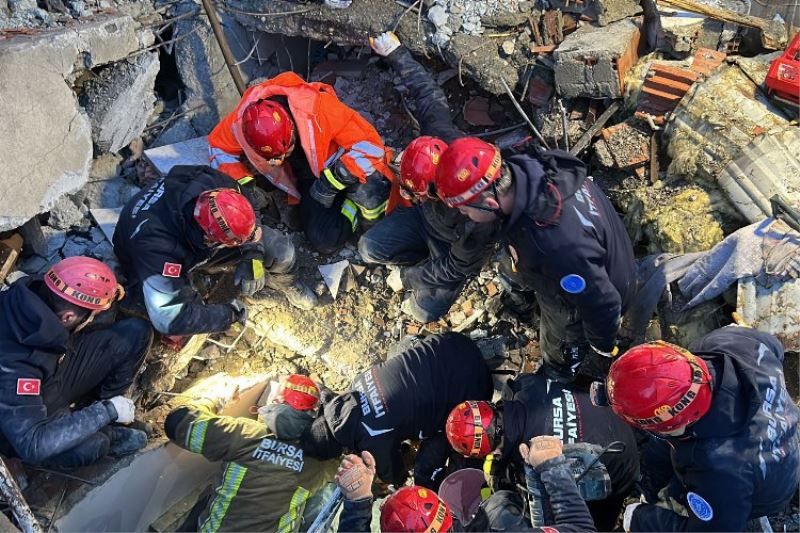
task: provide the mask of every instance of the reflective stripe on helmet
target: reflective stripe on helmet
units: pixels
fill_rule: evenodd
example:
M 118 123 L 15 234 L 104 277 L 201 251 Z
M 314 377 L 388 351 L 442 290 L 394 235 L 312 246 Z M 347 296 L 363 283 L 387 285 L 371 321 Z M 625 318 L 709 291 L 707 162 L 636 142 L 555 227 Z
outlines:
M 702 386 L 707 384 L 703 379 L 703 371 L 699 364 L 695 361 L 694 356 L 690 354 L 691 358 L 687 357 L 691 370 L 691 384 L 689 388 L 673 406 L 663 405 L 657 408 L 654 412 L 654 416 L 642 419 L 631 418 L 630 421 L 635 424 L 641 426 L 648 426 L 667 423 L 692 404 Z
M 482 177 L 466 191 L 459 195 L 442 199 L 450 207 L 456 207 L 465 203 L 488 188 L 494 182 L 498 179 L 502 162 L 501 155 L 499 150 L 495 150 L 495 153 L 491 163 Z
M 471 410 L 473 421 L 473 439 L 472 446 L 469 452 L 469 457 L 476 457 L 480 456 L 481 446 L 484 430 L 482 423 L 482 419 L 478 404 L 476 401 L 469 401 L 468 404 Z
M 251 233 L 247 238 L 243 240 L 239 239 L 230 227 L 221 212 L 217 204 L 216 197 L 220 194 L 221 190 L 219 189 L 208 192 L 208 202 L 210 214 L 218 226 L 229 240 L 232 243 L 241 244 L 245 242 L 250 242 L 257 239 L 260 227 L 256 224 L 255 224 Z
M 66 296 L 70 297 L 92 306 L 108 309 L 120 293 L 121 287 L 118 287 L 113 298 L 103 298 L 89 295 L 67 285 L 59 275 L 52 268 L 45 274 L 52 284 L 52 288 Z
M 444 521 L 446 517 L 447 512 L 447 508 L 440 498 L 438 501 L 437 508 L 432 521 L 425 531 L 428 533 L 437 533 L 441 532 Z
M 356 204 L 347 198 L 343 203 L 341 209 L 341 214 L 343 215 L 350 221 L 352 229 L 354 232 L 356 231 L 358 219 L 357 218 L 358 212 L 358 208 Z

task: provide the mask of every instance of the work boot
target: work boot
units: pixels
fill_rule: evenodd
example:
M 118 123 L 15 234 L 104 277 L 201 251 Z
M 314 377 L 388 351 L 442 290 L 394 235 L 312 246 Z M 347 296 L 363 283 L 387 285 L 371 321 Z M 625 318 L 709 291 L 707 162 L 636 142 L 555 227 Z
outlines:
M 110 439 L 109 455 L 116 457 L 121 457 L 135 452 L 143 448 L 147 445 L 148 438 L 145 431 L 130 428 L 118 425 L 110 425 L 99 430 L 103 433 Z
M 314 291 L 303 282 L 299 280 L 295 280 L 290 286 L 281 288 L 279 289 L 284 295 L 292 306 L 302 310 L 310 310 L 318 305 L 318 299 Z

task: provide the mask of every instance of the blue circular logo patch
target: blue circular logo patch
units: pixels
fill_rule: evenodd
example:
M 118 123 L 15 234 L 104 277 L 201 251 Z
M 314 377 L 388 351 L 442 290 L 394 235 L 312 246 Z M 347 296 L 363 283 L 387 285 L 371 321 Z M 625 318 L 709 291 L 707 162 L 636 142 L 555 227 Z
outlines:
M 584 278 L 577 274 L 569 274 L 560 279 L 560 284 L 561 288 L 568 293 L 573 294 L 578 294 L 584 291 L 586 287 L 586 282 Z
M 713 517 L 713 510 L 709 503 L 701 496 L 693 492 L 687 492 L 687 501 L 690 508 L 695 515 L 702 521 L 710 521 Z

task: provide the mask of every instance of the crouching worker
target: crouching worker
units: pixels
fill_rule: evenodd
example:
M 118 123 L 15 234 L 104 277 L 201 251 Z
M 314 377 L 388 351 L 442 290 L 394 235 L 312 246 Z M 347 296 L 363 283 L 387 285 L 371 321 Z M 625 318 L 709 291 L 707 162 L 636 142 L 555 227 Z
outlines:
M 176 445 L 203 456 L 209 460 L 222 462 L 222 470 L 211 491 L 201 497 L 180 530 L 206 532 L 229 531 L 265 531 L 290 532 L 297 531 L 303 522 L 311 523 L 303 517 L 310 499 L 334 477 L 337 461 L 319 461 L 307 455 L 297 440 L 314 418 L 309 414 L 317 408 L 319 391 L 313 392 L 303 377 L 293 375 L 283 382 L 287 388 L 274 401 L 258 408 L 259 419 L 223 416 L 216 414 L 229 398 L 195 400 L 172 411 L 165 420 L 165 433 Z M 285 404 L 291 405 L 294 409 L 274 409 Z
M 609 531 L 614 528 L 624 502 L 639 477 L 639 459 L 634 432 L 607 407 L 596 406 L 591 403 L 589 394 L 576 387 L 548 380 L 541 371 L 537 374 L 524 374 L 507 384 L 503 394 L 503 401 L 493 404 L 483 401 L 464 402 L 453 409 L 446 422 L 446 433 L 450 443 L 456 451 L 467 457 L 482 458 L 494 454 L 491 458 L 492 486 L 499 488 L 510 488 L 522 483 L 523 462 L 516 452 L 519 445 L 535 436 L 552 434 L 559 437 L 566 447 L 565 452 L 569 459 L 585 469 L 598 456 L 597 468 L 586 473 L 582 486 L 594 521 L 600 530 Z
M 400 446 L 406 440 L 421 440 L 414 467 L 414 482 L 433 489 L 438 486 L 450 449 L 443 431 L 447 415 L 456 404 L 474 396 L 490 400 L 493 390 L 491 376 L 479 349 L 471 339 L 459 333 L 445 333 L 418 340 L 407 349 L 357 376 L 353 384 L 353 391 L 337 395 L 322 406 L 322 412 L 303 439 L 309 453 L 324 458 L 338 457 L 344 449 L 370 452 L 377 458 L 377 472 L 383 482 L 401 486 L 408 476 Z
M 152 341 L 152 330 L 145 320 L 126 319 L 109 326 L 81 332 L 99 313 L 109 309 L 123 294 L 111 269 L 99 261 L 86 257 L 70 257 L 54 265 L 43 277 L 26 277 L 14 282 L 8 290 L 0 293 L 0 447 L 0 454 L 19 457 L 27 463 L 59 468 L 71 468 L 90 464 L 108 454 L 118 456 L 133 452 L 145 446 L 148 439 L 145 432 L 123 426 L 134 421 L 134 406 L 132 401 L 123 396 L 139 370 Z M 69 407 L 76 402 L 89 402 L 85 407 L 73 410 Z
M 656 436 L 642 451 L 643 494 L 648 503 L 628 505 L 624 517 L 625 531 L 743 531 L 751 520 L 783 512 L 797 492 L 800 475 L 800 438 L 797 429 L 800 411 L 787 391 L 783 371 L 784 348 L 773 335 L 748 328 L 733 326 L 719 329 L 692 343 L 688 350 L 663 342 L 643 344 L 629 350 L 612 364 L 606 384 L 608 400 L 616 414 L 633 426 Z
M 235 322 L 245 323 L 246 309 L 240 300 L 217 304 L 205 303 L 190 281 L 191 271 L 236 264 L 235 278 L 243 294 L 250 295 L 267 286 L 283 293 L 291 304 L 302 309 L 309 309 L 317 303 L 315 294 L 297 278 L 294 247 L 290 239 L 276 230 L 259 226 L 251 205 L 226 175 L 207 167 L 199 166 L 177 166 L 172 169 L 166 179 L 159 180 L 135 196 L 123 210 L 114 234 L 114 248 L 128 281 L 128 291 L 132 298 L 143 300 L 148 316 L 157 330 L 165 335 L 185 335 L 225 331 Z
M 557 437 L 541 436 L 531 440 L 529 444 L 520 444 L 518 449 L 525 462 L 527 486 L 542 485 L 549 496 L 550 508 L 554 517 L 552 527 L 535 528 L 525 521 L 521 500 L 509 497 L 508 490 L 495 493 L 482 503 L 475 517 L 467 524 L 461 524 L 451 513 L 446 503 L 431 490 L 417 486 L 404 487 L 387 498 L 381 507 L 380 528 L 383 532 L 416 532 L 477 531 L 565 531 L 587 532 L 595 530 L 590 514 L 578 491 L 571 471 L 563 454 L 561 441 Z M 373 500 L 371 487 L 375 472 L 375 461 L 367 451 L 360 456 L 350 455 L 344 458 L 335 478 L 344 495 L 344 507 L 340 518 L 339 531 L 369 532 L 370 528 L 371 511 Z

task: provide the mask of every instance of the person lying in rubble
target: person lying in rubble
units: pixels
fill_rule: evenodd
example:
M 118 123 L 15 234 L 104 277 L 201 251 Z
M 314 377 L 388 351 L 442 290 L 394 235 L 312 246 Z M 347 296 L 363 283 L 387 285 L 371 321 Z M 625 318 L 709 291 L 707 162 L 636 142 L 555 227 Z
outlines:
M 18 457 L 25 463 L 54 468 L 72 468 L 90 464 L 107 455 L 119 456 L 132 453 L 147 444 L 147 432 L 124 425 L 134 422 L 135 407 L 132 401 L 124 396 L 143 362 L 152 341 L 152 329 L 146 321 L 132 318 L 84 329 L 100 314 L 109 310 L 124 294 L 111 269 L 97 259 L 77 256 L 65 259 L 52 266 L 43 277 L 24 277 L 11 284 L 8 290 L 0 293 L 0 391 L 0 455 Z M 71 408 L 71 404 L 86 405 L 81 408 Z
M 586 476 L 588 507 L 599 530 L 610 531 L 614 529 L 625 499 L 630 493 L 639 477 L 639 459 L 636 439 L 632 430 L 607 407 L 593 405 L 588 393 L 575 387 L 548 380 L 543 373 L 523 374 L 516 379 L 507 382 L 503 392 L 503 400 L 495 404 L 484 401 L 468 401 L 456 406 L 448 417 L 445 431 L 451 446 L 461 455 L 472 458 L 486 458 L 492 477 L 492 486 L 498 488 L 514 488 L 524 482 L 518 474 L 523 472 L 523 465 L 515 452 L 519 445 L 538 435 L 555 435 L 567 448 L 566 455 L 580 459 L 587 457 L 584 452 L 600 457 L 601 471 L 592 471 L 600 476 Z M 600 477 L 610 482 L 610 487 L 599 481 Z M 600 454 L 607 447 L 608 452 Z
M 468 278 L 478 273 L 494 253 L 497 225 L 472 223 L 467 217 L 441 203 L 433 192 L 433 181 L 437 164 L 448 143 L 466 135 L 453 123 L 445 94 L 426 69 L 415 60 L 393 32 L 387 32 L 369 41 L 374 51 L 388 62 L 403 84 L 399 88 L 407 106 L 419 123 L 421 136 L 413 140 L 400 155 L 399 178 L 392 186 L 410 205 L 397 208 L 362 235 L 359 241 L 359 252 L 364 261 L 399 267 L 391 275 L 398 276 L 402 286 L 409 292 L 400 308 L 419 321 L 425 323 L 437 320 L 446 314 L 461 292 Z
M 307 83 L 294 72 L 285 72 L 248 89 L 235 109 L 218 124 L 208 137 L 210 165 L 237 181 L 247 195 L 256 196 L 255 186 L 261 175 L 290 196 L 290 204 L 299 202 L 299 215 L 309 242 L 316 251 L 327 254 L 335 252 L 354 235 L 359 225 L 373 224 L 386 212 L 393 172 L 389 166 L 392 155 L 373 126 L 357 113 L 339 100 L 331 86 L 318 82 Z
M 436 191 L 445 204 L 481 224 L 503 223 L 500 233 L 506 249 L 506 263 L 501 272 L 515 290 L 529 290 L 527 298 L 536 299 L 541 312 L 539 342 L 548 378 L 570 383 L 580 374 L 582 380 L 605 376 L 612 357 L 618 352 L 617 337 L 622 315 L 635 296 L 637 270 L 631 242 L 625 227 L 609 200 L 587 174 L 586 164 L 567 152 L 559 150 L 542 150 L 533 142 L 528 142 L 501 153 L 498 148 L 477 138 L 462 138 L 453 142 L 441 157 L 435 180 Z
M 389 496 L 382 505 L 380 513 L 380 532 L 408 532 L 487 531 L 592 532 L 596 529 L 585 503 L 581 497 L 562 449 L 561 439 L 551 436 L 539 436 L 530 440 L 529 444 L 522 443 L 516 448 L 525 464 L 527 486 L 543 485 L 549 497 L 553 518 L 552 526 L 534 527 L 527 521 L 523 502 L 509 491 L 498 491 L 482 502 L 475 516 L 466 524 L 460 522 L 452 513 L 447 504 L 434 491 L 418 486 L 406 486 Z M 371 489 L 376 469 L 375 459 L 367 451 L 360 455 L 349 455 L 344 458 L 335 478 L 344 496 L 338 532 L 369 532 L 372 515 L 373 495 Z
M 239 300 L 216 304 L 206 303 L 190 281 L 191 272 L 236 264 L 235 280 L 244 295 L 252 295 L 267 286 L 284 294 L 291 304 L 301 309 L 309 309 L 317 303 L 316 295 L 297 276 L 294 247 L 290 238 L 276 230 L 259 225 L 251 205 L 226 175 L 207 166 L 175 166 L 165 179 L 159 180 L 132 198 L 122 211 L 113 238 L 115 252 L 127 278 L 129 294 L 143 305 L 156 330 L 167 335 L 185 335 L 226 331 L 235 322 L 245 323 L 247 315 L 246 306 Z
M 607 399 L 615 413 L 634 427 L 654 436 L 642 449 L 642 492 L 645 503 L 633 503 L 626 508 L 623 524 L 625 531 L 767 531 L 764 518 L 784 512 L 797 492 L 800 481 L 800 436 L 797 429 L 800 411 L 786 389 L 783 366 L 784 348 L 772 335 L 746 327 L 728 326 L 714 331 L 691 344 L 689 350 L 661 341 L 636 346 L 615 360 L 611 367 L 605 386 Z
M 400 446 L 406 439 L 421 440 L 414 467 L 414 483 L 434 489 L 438 486 L 450 450 L 443 432 L 445 420 L 452 407 L 469 398 L 491 399 L 493 391 L 491 375 L 480 351 L 473 341 L 461 334 L 450 332 L 411 341 L 406 349 L 358 375 L 353 382 L 352 391 L 337 395 L 323 404 L 320 414 L 302 440 L 304 449 L 311 455 L 321 458 L 338 458 L 344 450 L 369 451 L 377 458 L 378 477 L 384 482 L 400 486 L 408 476 Z
M 308 455 L 297 440 L 313 420 L 312 414 L 318 408 L 320 393 L 318 386 L 309 377 L 293 374 L 284 379 L 280 388 L 268 397 L 259 400 L 258 419 L 217 415 L 221 407 L 231 402 L 232 391 L 220 392 L 218 398 L 197 399 L 175 408 L 166 418 L 164 425 L 166 435 L 175 444 L 193 453 L 201 454 L 210 461 L 222 461 L 220 474 L 211 489 L 201 496 L 178 531 L 220 532 L 225 531 L 272 531 L 287 532 L 298 531 L 301 523 L 310 523 L 309 513 L 324 493 L 323 489 L 335 474 L 337 461 L 320 461 Z

